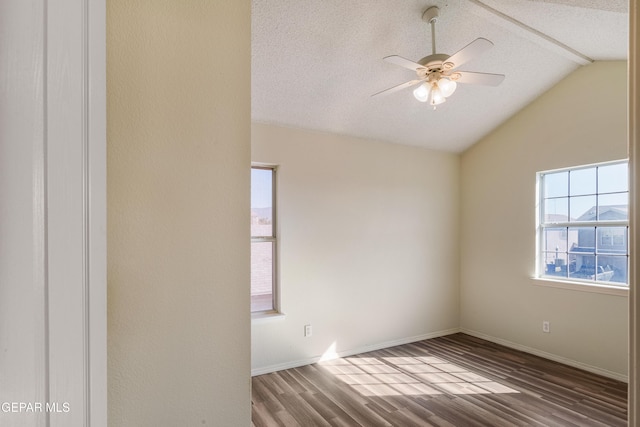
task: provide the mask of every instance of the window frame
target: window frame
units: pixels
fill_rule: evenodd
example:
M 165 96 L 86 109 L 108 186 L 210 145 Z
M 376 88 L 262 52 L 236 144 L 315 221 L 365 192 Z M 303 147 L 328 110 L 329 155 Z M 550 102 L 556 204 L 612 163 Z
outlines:
M 610 290 L 612 294 L 626 293 L 630 285 L 630 237 L 629 233 L 630 223 L 628 213 L 626 220 L 605 220 L 581 221 L 571 220 L 571 213 L 569 209 L 567 220 L 562 221 L 544 221 L 545 191 L 544 176 L 564 172 L 572 172 L 589 169 L 596 169 L 596 192 L 587 194 L 596 198 L 596 212 L 599 216 L 599 196 L 611 194 L 627 194 L 627 206 L 629 206 L 629 184 L 626 191 L 599 192 L 597 168 L 621 164 L 629 165 L 628 159 L 617 160 L 536 172 L 536 235 L 535 272 L 534 279 L 545 282 L 552 282 L 563 288 L 601 292 Z M 567 276 L 546 274 L 545 258 L 549 251 L 544 248 L 544 236 L 545 230 L 551 228 L 564 229 L 567 234 L 571 228 L 578 229 L 582 227 L 594 228 L 594 249 L 593 254 L 595 261 L 596 275 L 598 266 L 597 257 L 611 255 L 606 253 L 599 252 L 597 243 L 599 238 L 598 228 L 615 227 L 626 227 L 626 252 L 617 256 L 626 256 L 627 282 L 614 282 L 592 279 L 573 277 L 569 275 L 569 258 L 567 258 Z M 566 198 L 569 206 L 571 197 L 578 197 L 582 194 L 572 196 L 570 190 L 570 179 L 568 179 L 567 196 L 560 196 L 556 198 Z M 571 250 L 567 246 L 566 251 L 567 256 L 571 255 Z
M 260 170 L 271 170 L 271 188 L 272 204 L 271 236 L 255 236 L 251 235 L 251 246 L 255 243 L 272 243 L 272 269 L 271 273 L 272 305 L 271 309 L 254 311 L 250 308 L 251 314 L 253 318 L 281 314 L 280 309 L 278 270 L 279 251 L 278 248 L 278 233 L 277 200 L 277 174 L 278 166 L 276 165 L 257 163 L 251 163 L 251 170 L 257 169 Z M 252 297 L 251 292 L 253 284 L 250 281 L 250 297 Z

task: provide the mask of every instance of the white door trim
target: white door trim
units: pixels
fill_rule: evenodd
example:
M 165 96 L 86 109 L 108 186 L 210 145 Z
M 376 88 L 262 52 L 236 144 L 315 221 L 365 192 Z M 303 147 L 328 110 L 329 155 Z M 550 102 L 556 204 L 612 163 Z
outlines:
M 631 275 L 629 295 L 629 380 L 628 407 L 628 426 L 636 426 L 640 420 L 640 401 L 640 383 L 638 379 L 640 365 L 639 361 L 640 329 L 639 325 L 640 317 L 640 293 L 638 289 L 638 281 L 640 270 L 640 243 L 638 237 L 638 228 L 640 224 L 640 121 L 638 117 L 640 113 L 640 40 L 640 8 L 635 0 L 629 0 L 629 89 L 628 103 L 629 125 L 630 193 L 630 212 L 631 246 L 630 267 Z
M 106 59 L 106 21 L 105 0 L 5 0 L 0 3 L 0 20 L 3 31 L 0 47 L 2 70 L 0 90 L 0 252 L 0 401 L 0 425 L 49 427 L 76 426 L 107 427 L 106 346 Z
M 47 283 L 49 400 L 56 403 L 70 402 L 69 413 L 50 413 L 49 426 L 106 426 L 106 200 L 106 13 L 104 0 L 47 0 L 45 4 L 45 26 L 46 40 L 44 48 L 45 88 L 44 106 L 45 118 L 45 167 Z

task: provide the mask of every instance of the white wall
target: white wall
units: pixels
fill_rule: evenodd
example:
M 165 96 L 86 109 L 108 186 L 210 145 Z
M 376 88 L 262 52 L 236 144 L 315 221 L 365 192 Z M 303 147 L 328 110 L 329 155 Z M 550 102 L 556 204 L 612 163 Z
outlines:
M 334 351 L 347 353 L 438 334 L 458 327 L 458 189 L 459 159 L 456 155 L 323 133 L 255 124 L 252 128 L 252 161 L 278 165 L 278 203 L 280 250 L 280 282 L 284 319 L 264 321 L 255 319 L 252 326 L 252 366 L 254 374 L 316 360 L 335 344 Z M 305 324 L 313 324 L 313 336 L 305 338 L 302 331 Z
M 108 341 L 109 426 L 246 426 L 250 424 L 249 204 L 250 175 L 250 1 L 207 1 L 109 0 L 107 26 L 108 140 Z
M 535 178 L 538 171 L 617 159 L 627 158 L 626 62 L 601 62 L 579 69 L 463 154 L 461 167 L 461 328 L 489 338 L 502 340 L 602 370 L 621 377 L 627 373 L 628 297 L 543 287 L 533 280 L 535 253 Z M 551 334 L 543 334 L 541 325 L 543 320 L 551 321 Z

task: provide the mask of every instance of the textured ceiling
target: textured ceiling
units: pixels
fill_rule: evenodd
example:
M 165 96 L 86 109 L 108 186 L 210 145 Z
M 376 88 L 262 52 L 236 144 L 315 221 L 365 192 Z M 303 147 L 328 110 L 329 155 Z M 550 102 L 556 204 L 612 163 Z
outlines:
M 627 2 L 623 0 L 276 0 L 252 0 L 252 119 L 258 122 L 330 132 L 454 152 L 466 149 L 577 68 L 592 61 L 627 59 Z M 429 105 L 416 101 L 410 89 L 375 97 L 370 95 L 414 78 L 415 72 L 383 62 L 383 57 L 396 54 L 415 61 L 431 53 L 431 33 L 429 25 L 421 20 L 423 11 L 434 4 L 441 8 L 436 27 L 437 53 L 452 54 L 480 36 L 491 40 L 495 47 L 462 66 L 461 70 L 506 74 L 506 79 L 497 87 L 459 84 L 455 93 L 434 111 Z

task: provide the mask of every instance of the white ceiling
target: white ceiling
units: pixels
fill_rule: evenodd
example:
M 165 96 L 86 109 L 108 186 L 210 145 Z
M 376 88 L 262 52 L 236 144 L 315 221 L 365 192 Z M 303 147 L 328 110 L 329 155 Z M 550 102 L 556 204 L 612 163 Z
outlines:
M 627 59 L 628 0 L 252 0 L 252 120 L 259 122 L 330 132 L 454 152 L 466 149 L 577 68 L 592 61 Z M 383 57 L 396 54 L 415 61 L 431 53 L 431 33 L 429 25 L 420 19 L 424 10 L 433 4 L 441 8 L 436 27 L 437 53 L 452 54 L 480 36 L 491 40 L 495 46 L 477 58 L 463 65 L 461 70 L 506 74 L 506 78 L 499 87 L 459 84 L 456 92 L 435 111 L 427 104 L 416 101 L 410 89 L 371 98 L 374 93 L 415 78 L 415 72 L 383 62 Z

